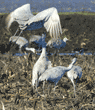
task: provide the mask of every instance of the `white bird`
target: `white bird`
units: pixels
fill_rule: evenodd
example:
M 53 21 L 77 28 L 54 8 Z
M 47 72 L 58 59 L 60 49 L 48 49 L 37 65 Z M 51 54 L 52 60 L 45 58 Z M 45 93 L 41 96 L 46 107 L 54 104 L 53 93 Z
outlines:
M 48 42 L 46 46 L 49 46 L 51 48 L 58 48 L 56 49 L 64 48 L 66 45 L 66 41 L 69 40 L 65 37 L 63 40 L 59 39 L 57 39 L 57 40 L 53 38 L 50 40 Z M 58 43 L 57 44 L 57 42 L 58 42 Z
M 75 94 L 75 88 L 74 79 L 80 78 L 79 79 L 82 77 L 82 68 L 79 66 L 73 66 L 73 68 L 69 71 L 67 72 L 67 76 L 71 81 L 73 83 L 74 89 L 74 96 Z M 77 84 L 77 81 L 76 82 Z
M 42 43 L 43 45 L 42 40 L 42 36 L 38 35 L 32 35 L 29 40 L 29 44 L 34 43 L 38 45 L 38 47 L 42 47 Z
M 60 66 L 54 67 L 51 68 L 46 70 L 39 78 L 38 83 L 39 85 L 39 82 L 44 81 L 43 85 L 43 89 L 44 89 L 45 79 L 47 81 L 54 82 L 55 83 L 55 88 L 56 86 L 58 82 L 62 77 L 65 73 L 66 72 L 70 70 L 71 70 L 77 59 L 78 58 L 74 58 L 72 61 L 72 62 L 69 66 L 69 67 Z M 54 92 L 55 90 L 55 89 L 54 87 Z
M 19 36 L 11 36 L 9 40 L 9 42 L 16 42 L 17 45 L 19 45 L 19 48 L 21 52 L 21 48 L 24 47 L 26 51 L 27 49 L 29 52 L 29 50 L 33 52 L 34 54 L 36 50 L 34 49 L 36 48 L 29 48 L 27 47 L 29 43 L 28 40 L 23 37 Z
M 51 48 L 55 48 L 55 54 L 59 54 L 58 53 L 60 48 L 64 48 L 66 45 L 66 41 L 69 40 L 65 37 L 63 40 L 59 39 L 55 39 L 53 38 L 50 40 L 48 42 L 46 46 Z M 60 55 L 57 55 L 57 60 L 58 58 L 58 56 Z M 54 58 L 53 56 L 53 60 L 54 62 Z M 58 50 L 58 51 L 57 52 L 57 50 Z M 57 63 L 58 63 L 58 62 L 57 61 Z
M 39 58 L 35 64 L 33 68 L 32 75 L 32 83 L 33 89 L 36 83 L 36 92 L 37 90 L 37 86 L 38 78 L 41 74 L 45 72 L 45 70 L 52 67 L 52 65 L 51 61 L 48 60 L 46 52 L 46 46 L 45 39 L 46 35 L 42 34 L 42 44 L 43 42 L 42 47 L 42 52 Z
M 62 35 L 62 30 L 60 20 L 57 9 L 53 7 L 47 9 L 38 13 L 38 14 L 34 16 L 31 12 L 30 8 L 30 4 L 26 4 L 18 8 L 9 14 L 6 19 L 7 29 L 9 29 L 11 25 L 14 21 L 17 21 L 19 25 L 19 27 L 21 30 L 21 32 L 26 29 L 27 30 L 33 30 L 38 29 L 44 27 L 45 27 L 46 31 L 49 32 L 51 37 L 53 36 L 54 38 L 58 38 L 58 35 L 59 37 L 61 33 Z

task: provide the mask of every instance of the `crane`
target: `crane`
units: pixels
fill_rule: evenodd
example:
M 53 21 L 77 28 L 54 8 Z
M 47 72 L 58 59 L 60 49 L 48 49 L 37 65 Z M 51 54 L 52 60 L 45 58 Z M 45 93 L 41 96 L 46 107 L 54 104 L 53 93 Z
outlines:
M 58 44 L 56 40 L 57 39 L 52 38 L 52 39 L 48 41 L 47 46 L 49 46 L 51 48 L 58 48 L 56 49 L 64 48 L 66 45 L 66 41 L 69 40 L 65 37 L 63 40 L 59 39 L 58 40 Z
M 29 52 L 29 50 L 33 52 L 34 54 L 36 51 L 36 49 L 34 48 L 28 48 L 28 44 L 29 44 L 28 40 L 23 37 L 19 36 L 12 36 L 9 38 L 9 42 L 15 42 L 18 46 L 19 44 L 19 48 L 21 52 L 21 48 L 24 47 L 26 51 L 27 49 Z
M 79 80 L 82 76 L 82 68 L 79 66 L 73 66 L 73 68 L 69 71 L 67 72 L 67 76 L 71 81 L 73 83 L 74 89 L 74 97 L 76 95 L 75 92 L 75 88 L 74 79 L 77 79 L 76 82 L 77 84 L 78 79 L 76 78 L 79 78 Z
M 18 22 L 20 30 L 21 30 L 20 34 L 18 35 L 21 36 L 19 35 L 23 32 L 21 31 L 28 30 L 32 30 L 30 31 L 34 30 L 44 27 L 45 27 L 46 31 L 49 32 L 51 37 L 58 38 L 58 35 L 59 37 L 61 33 L 62 35 L 62 30 L 60 20 L 57 9 L 54 7 L 49 8 L 43 11 L 42 11 L 35 15 L 32 14 L 30 8 L 30 4 L 27 4 L 23 5 L 20 7 L 16 9 L 12 12 L 6 17 L 6 24 L 8 31 L 11 25 L 14 21 Z M 16 32 L 14 35 L 15 36 L 18 30 L 18 28 Z
M 58 49 L 63 48 L 66 46 L 66 41 L 69 40 L 65 37 L 63 40 L 59 39 L 57 39 L 51 38 L 48 42 L 46 46 L 49 46 L 50 48 L 54 48 L 53 47 Z M 67 29 L 62 29 L 63 33 L 69 30 Z
M 45 70 L 52 67 L 52 65 L 51 61 L 49 61 L 48 57 L 47 59 L 46 49 L 46 45 L 45 40 L 46 34 L 42 34 L 42 52 L 39 58 L 35 64 L 33 68 L 32 75 L 32 82 L 33 90 L 36 83 L 36 92 L 37 90 L 37 86 L 38 84 L 37 85 L 38 79 L 38 78 L 41 74 L 45 72 Z
M 74 58 L 72 61 L 72 62 L 68 67 L 60 66 L 53 67 L 48 69 L 40 76 L 38 80 L 38 85 L 39 83 L 39 82 L 43 81 L 43 89 L 44 91 L 45 80 L 48 81 L 53 82 L 55 85 L 54 90 L 55 92 L 55 88 L 58 82 L 62 77 L 65 73 L 66 72 L 70 70 L 71 70 L 77 59 L 78 58 Z
M 53 38 L 50 40 L 48 42 L 46 46 L 51 48 L 55 48 L 55 54 L 58 54 L 57 57 L 58 60 L 59 54 L 58 55 L 59 51 L 60 48 L 64 48 L 66 45 L 66 41 L 69 40 L 65 37 L 63 40 L 59 39 L 55 39 Z M 53 62 L 54 60 L 54 55 L 53 57 Z M 57 50 L 58 50 L 58 51 L 57 52 Z M 57 61 L 57 63 L 58 63 L 58 62 Z

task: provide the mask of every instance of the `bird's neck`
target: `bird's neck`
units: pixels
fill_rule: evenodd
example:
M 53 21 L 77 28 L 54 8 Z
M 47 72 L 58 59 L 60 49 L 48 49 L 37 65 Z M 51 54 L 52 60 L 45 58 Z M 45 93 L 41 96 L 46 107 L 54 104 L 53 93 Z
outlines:
M 42 50 L 41 57 L 46 56 L 46 47 L 43 47 Z
M 46 38 L 42 37 L 42 51 L 41 56 L 43 56 L 41 57 L 46 56 L 46 44 L 45 39 Z
M 67 67 L 67 71 L 71 70 L 73 66 L 74 63 L 73 62 Z
M 42 42 L 42 48 L 46 48 L 46 43 L 44 39 Z

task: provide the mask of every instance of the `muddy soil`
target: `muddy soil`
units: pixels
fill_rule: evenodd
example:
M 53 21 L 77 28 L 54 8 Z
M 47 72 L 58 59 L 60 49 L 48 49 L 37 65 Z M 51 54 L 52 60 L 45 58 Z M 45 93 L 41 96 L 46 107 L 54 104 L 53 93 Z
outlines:
M 38 91 L 40 95 L 38 97 L 36 91 L 33 91 L 33 89 L 31 85 L 32 73 L 33 66 L 39 57 L 39 55 L 36 55 L 32 53 L 20 57 L 18 56 L 11 56 L 13 55 L 10 53 L 15 53 L 18 48 L 17 46 L 14 46 L 11 51 L 7 44 L 10 36 L 14 35 L 15 32 L 18 26 L 19 25 L 15 22 L 13 23 L 10 29 L 10 31 L 7 31 L 5 25 L 5 19 L 7 15 L 0 15 L 0 68 L 0 110 L 2 110 L 2 105 L 1 100 L 5 106 L 5 110 L 58 110 L 94 110 L 95 108 L 95 56 L 93 55 L 85 56 L 87 55 L 65 56 L 58 56 L 54 55 L 52 56 L 48 56 L 49 60 L 51 60 L 53 66 L 57 66 L 61 65 L 66 67 L 70 64 L 73 57 L 77 57 L 77 61 L 75 65 L 81 66 L 83 75 L 76 85 L 76 96 L 74 99 L 74 91 L 73 86 L 71 82 L 67 77 L 66 72 L 65 74 L 58 83 L 55 92 L 55 96 L 54 98 L 54 93 L 53 89 L 54 85 L 52 83 L 48 90 L 48 83 L 49 85 L 48 81 L 45 86 L 45 97 L 43 97 L 43 94 L 42 83 L 39 84 Z M 87 52 L 91 52 L 93 53 L 95 49 L 95 40 L 94 36 L 95 22 L 94 16 L 80 15 L 74 14 L 76 15 L 61 15 L 60 17 L 63 30 L 64 28 L 69 30 L 68 31 L 62 34 L 60 38 L 64 38 L 65 35 L 69 40 L 66 45 L 65 49 L 60 49 L 60 52 L 72 52 L 74 49 L 79 48 L 84 48 Z M 40 35 L 46 30 L 44 28 L 34 31 L 25 31 L 20 35 L 28 39 L 33 34 L 38 34 Z M 47 33 L 46 42 L 50 39 L 49 33 Z M 84 46 L 81 44 L 83 43 L 87 44 Z M 1 53 L 6 53 L 7 54 L 3 54 Z M 53 50 L 49 50 L 47 51 L 51 51 Z M 48 92 L 49 90 L 49 94 L 48 96 Z

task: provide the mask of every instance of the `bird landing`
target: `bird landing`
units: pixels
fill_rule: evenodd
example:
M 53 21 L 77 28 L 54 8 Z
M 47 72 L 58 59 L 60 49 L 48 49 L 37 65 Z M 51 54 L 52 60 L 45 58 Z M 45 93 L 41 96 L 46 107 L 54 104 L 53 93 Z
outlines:
M 50 33 L 50 36 L 56 39 L 57 38 L 61 35 L 59 34 L 62 34 L 62 30 L 60 20 L 57 9 L 53 7 L 47 9 L 40 12 L 36 15 L 34 16 L 31 12 L 30 8 L 30 4 L 26 4 L 16 9 L 7 16 L 6 21 L 7 29 L 9 29 L 11 25 L 14 21 L 17 21 L 19 25 L 19 27 L 21 31 L 21 32 L 25 30 L 31 30 L 40 28 L 44 27 L 46 30 L 46 31 Z

